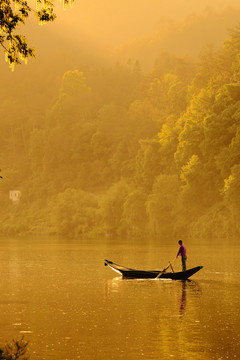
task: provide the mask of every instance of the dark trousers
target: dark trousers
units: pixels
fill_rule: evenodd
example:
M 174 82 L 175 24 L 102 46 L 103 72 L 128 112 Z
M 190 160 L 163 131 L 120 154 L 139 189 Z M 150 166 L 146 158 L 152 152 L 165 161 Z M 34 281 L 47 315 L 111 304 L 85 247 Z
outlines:
M 182 269 L 183 271 L 186 270 L 186 263 L 187 257 L 186 256 L 182 256 Z

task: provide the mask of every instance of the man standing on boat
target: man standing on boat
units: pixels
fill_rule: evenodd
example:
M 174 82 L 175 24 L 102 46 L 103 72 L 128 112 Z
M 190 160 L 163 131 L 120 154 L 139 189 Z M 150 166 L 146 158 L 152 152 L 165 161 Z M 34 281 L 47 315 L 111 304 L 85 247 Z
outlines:
M 176 257 L 177 259 L 179 255 L 181 255 L 182 263 L 182 269 L 183 271 L 186 270 L 186 262 L 187 258 L 186 251 L 186 247 L 183 245 L 182 240 L 179 240 L 178 243 L 180 246 L 179 250 Z

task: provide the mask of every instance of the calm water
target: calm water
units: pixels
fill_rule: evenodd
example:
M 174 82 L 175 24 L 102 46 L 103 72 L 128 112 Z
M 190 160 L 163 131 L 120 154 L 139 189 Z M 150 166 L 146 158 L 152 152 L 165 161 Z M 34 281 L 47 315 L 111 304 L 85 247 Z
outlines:
M 167 246 L 159 241 L 158 244 L 136 244 L 132 242 L 117 243 L 93 243 L 51 239 L 34 239 L 0 239 L 1 272 L 0 283 L 0 343 L 23 336 L 30 344 L 29 348 L 31 360 L 50 359 L 55 360 L 96 359 L 155 360 L 176 359 L 181 360 L 240 359 L 240 334 L 239 330 L 240 318 L 239 307 L 240 283 L 240 246 L 232 245 L 196 245 L 186 244 L 188 252 L 188 267 L 204 264 L 204 268 L 192 277 L 192 281 L 186 282 L 166 280 L 124 280 L 103 264 L 104 257 L 130 267 L 149 269 L 162 269 L 173 259 L 178 249 L 177 242 Z M 180 259 L 173 263 L 175 270 L 180 269 Z

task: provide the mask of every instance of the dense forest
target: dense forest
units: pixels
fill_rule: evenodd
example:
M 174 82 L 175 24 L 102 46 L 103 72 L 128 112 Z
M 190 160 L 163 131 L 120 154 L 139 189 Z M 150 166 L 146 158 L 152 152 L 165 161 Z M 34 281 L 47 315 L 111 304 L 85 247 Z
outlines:
M 205 49 L 198 61 L 188 56 L 178 56 L 165 51 L 158 55 L 151 70 L 146 74 L 141 71 L 141 63 L 129 60 L 125 65 L 117 63 L 113 66 L 100 67 L 86 66 L 65 72 L 61 80 L 57 97 L 54 103 L 42 102 L 41 111 L 37 111 L 31 101 L 5 100 L 0 105 L 0 160 L 3 178 L 1 182 L 0 232 L 5 235 L 46 234 L 56 234 L 68 237 L 146 237 L 153 238 L 176 236 L 198 238 L 232 238 L 240 235 L 239 211 L 240 207 L 240 27 L 232 31 L 220 50 Z M 9 190 L 21 191 L 20 201 L 15 203 L 9 199 Z

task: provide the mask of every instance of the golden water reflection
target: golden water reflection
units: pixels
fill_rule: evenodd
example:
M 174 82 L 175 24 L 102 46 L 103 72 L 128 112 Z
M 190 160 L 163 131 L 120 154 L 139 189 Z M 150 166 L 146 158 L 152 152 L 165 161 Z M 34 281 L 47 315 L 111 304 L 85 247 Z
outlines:
M 170 358 L 184 360 L 203 360 L 234 359 L 240 354 L 240 344 L 239 327 L 240 315 L 239 311 L 240 267 L 239 261 L 240 249 L 236 248 L 223 251 L 226 266 L 223 271 L 223 257 L 212 258 L 217 249 L 206 247 L 193 249 L 191 253 L 198 253 L 199 260 L 195 261 L 192 256 L 191 262 L 205 265 L 204 269 L 190 281 L 154 280 L 131 280 L 115 277 L 115 273 L 103 266 L 103 259 L 109 255 L 124 259 L 123 263 L 140 266 L 140 260 L 144 269 L 152 265 L 164 263 L 166 256 L 162 247 L 151 252 L 151 247 L 147 253 L 145 244 L 138 247 L 129 245 L 127 253 L 125 247 L 110 247 L 106 244 L 56 243 L 21 242 L 13 243 L 6 242 L 0 244 L 0 252 L 2 259 L 2 265 L 0 287 L 1 296 L 0 303 L 0 324 L 2 331 L 0 335 L 0 342 L 24 335 L 30 343 L 31 360 L 51 359 L 56 360 L 95 359 L 99 360 L 112 359 L 137 360 L 141 358 L 148 360 L 166 360 Z M 176 248 L 166 248 L 166 253 L 173 253 Z
M 113 293 L 121 293 L 122 289 L 124 283 L 128 282 L 132 283 L 136 283 L 140 282 L 149 284 L 157 282 L 162 288 L 166 290 L 169 286 L 174 288 L 177 282 L 177 288 L 178 292 L 177 292 L 179 307 L 179 315 L 184 316 L 186 312 L 187 308 L 187 298 L 189 292 L 198 297 L 202 296 L 201 295 L 201 286 L 198 282 L 191 280 L 176 281 L 164 279 L 165 280 L 157 279 L 124 279 L 120 277 L 116 277 L 111 280 L 107 280 L 107 295 L 109 296 Z

